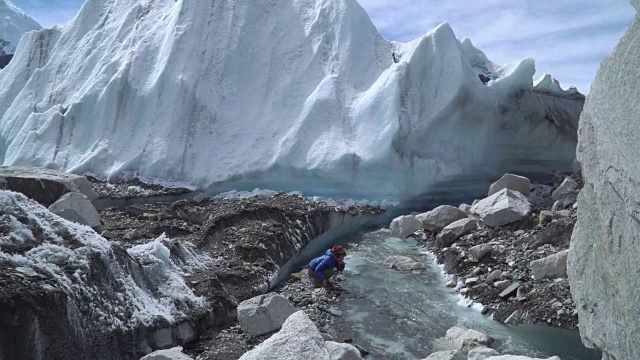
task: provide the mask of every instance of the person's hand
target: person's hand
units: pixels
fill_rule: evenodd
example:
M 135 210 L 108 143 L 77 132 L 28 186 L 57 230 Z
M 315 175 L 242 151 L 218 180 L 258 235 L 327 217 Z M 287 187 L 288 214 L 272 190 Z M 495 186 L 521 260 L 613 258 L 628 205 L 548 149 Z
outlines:
M 329 288 L 330 286 L 329 280 L 325 279 L 326 280 L 323 280 L 322 284 L 324 288 Z

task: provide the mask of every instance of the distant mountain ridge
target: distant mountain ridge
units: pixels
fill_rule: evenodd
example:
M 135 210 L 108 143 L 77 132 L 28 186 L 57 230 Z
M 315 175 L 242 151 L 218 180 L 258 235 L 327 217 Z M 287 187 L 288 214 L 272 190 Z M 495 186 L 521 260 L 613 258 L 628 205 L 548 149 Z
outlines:
M 3 51 L 7 54 L 11 54 L 14 53 L 19 41 L 23 34 L 29 31 L 42 29 L 42 26 L 37 22 L 28 16 L 28 15 L 9 0 L 0 0 L 0 56 Z

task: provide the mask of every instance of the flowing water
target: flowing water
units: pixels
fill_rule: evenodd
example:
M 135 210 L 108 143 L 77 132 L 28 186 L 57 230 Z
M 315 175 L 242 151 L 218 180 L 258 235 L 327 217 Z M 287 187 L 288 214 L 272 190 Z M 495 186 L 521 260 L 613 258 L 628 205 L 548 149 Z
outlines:
M 602 357 L 597 352 L 584 348 L 581 343 L 577 331 L 572 331 L 540 326 L 506 326 L 481 315 L 477 306 L 468 307 L 454 289 L 447 289 L 440 267 L 435 264 L 433 255 L 429 254 L 418 246 L 415 241 L 390 238 L 386 229 L 365 234 L 355 239 L 351 239 L 347 261 L 346 280 L 341 284 L 346 290 L 346 294 L 338 306 L 346 329 L 356 342 L 372 352 L 371 359 L 422 359 L 431 353 L 431 341 L 444 335 L 450 327 L 457 325 L 482 331 L 497 339 L 496 349 L 503 354 L 527 355 L 546 358 L 557 354 L 563 360 L 598 360 Z M 397 272 L 389 268 L 385 261 L 390 255 L 405 255 L 421 261 L 427 266 L 426 270 L 410 273 Z

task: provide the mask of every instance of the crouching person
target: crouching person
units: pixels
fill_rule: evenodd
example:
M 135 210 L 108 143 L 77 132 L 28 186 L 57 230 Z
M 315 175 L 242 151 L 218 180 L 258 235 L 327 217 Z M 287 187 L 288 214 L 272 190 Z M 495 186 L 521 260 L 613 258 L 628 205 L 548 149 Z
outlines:
M 316 287 L 320 287 L 321 286 L 327 288 L 331 287 L 331 284 L 329 280 L 336 272 L 341 272 L 344 270 L 345 266 L 344 260 L 346 256 L 346 252 L 342 246 L 337 245 L 326 251 L 325 254 L 312 260 L 309 264 L 308 275 Z

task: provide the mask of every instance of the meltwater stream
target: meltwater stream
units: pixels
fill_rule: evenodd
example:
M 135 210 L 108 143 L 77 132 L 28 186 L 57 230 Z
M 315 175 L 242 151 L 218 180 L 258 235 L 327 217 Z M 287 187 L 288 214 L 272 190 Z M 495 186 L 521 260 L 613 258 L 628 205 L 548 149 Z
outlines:
M 346 290 L 346 294 L 338 306 L 344 326 L 340 326 L 341 337 L 350 337 L 372 352 L 371 359 L 422 359 L 431 353 L 431 341 L 444 335 L 447 329 L 456 325 L 463 326 L 485 332 L 497 340 L 496 349 L 502 354 L 524 355 L 545 358 L 555 355 L 560 356 L 562 360 L 600 360 L 600 354 L 582 346 L 578 332 L 538 326 L 505 326 L 484 316 L 476 309 L 467 307 L 455 291 L 447 288 L 439 266 L 435 264 L 433 255 L 421 250 L 415 241 L 390 238 L 387 229 L 361 235 L 358 239 L 350 239 L 350 249 L 347 259 L 346 279 L 342 285 Z M 390 269 L 385 260 L 392 255 L 406 255 L 423 262 L 428 268 L 420 272 L 404 273 Z

